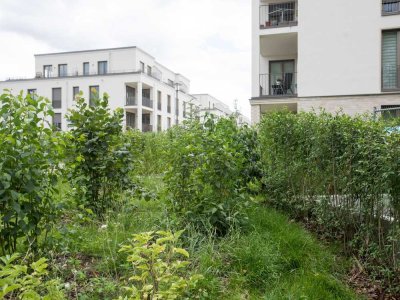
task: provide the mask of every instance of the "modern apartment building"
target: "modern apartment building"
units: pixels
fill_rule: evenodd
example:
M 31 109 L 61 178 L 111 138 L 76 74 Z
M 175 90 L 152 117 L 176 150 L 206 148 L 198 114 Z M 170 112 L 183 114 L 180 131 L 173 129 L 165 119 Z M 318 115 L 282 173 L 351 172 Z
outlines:
M 124 108 L 125 112 L 124 122 L 126 127 L 135 128 L 145 132 L 165 130 L 176 124 L 180 123 L 187 118 L 191 110 L 195 110 L 199 104 L 196 98 L 189 94 L 190 90 L 190 81 L 184 76 L 174 72 L 157 62 L 154 57 L 137 47 L 119 48 L 44 54 L 35 55 L 35 77 L 31 79 L 10 79 L 6 81 L 0 82 L 0 92 L 4 89 L 10 89 L 15 93 L 22 91 L 46 97 L 51 100 L 55 111 L 53 124 L 62 130 L 68 130 L 68 125 L 65 118 L 68 109 L 73 108 L 76 95 L 81 92 L 87 101 L 91 100 L 95 93 L 102 94 L 106 91 L 109 96 L 109 101 L 111 109 Z
M 230 109 L 229 106 L 212 96 L 208 94 L 194 94 L 193 96 L 198 100 L 200 111 L 200 116 L 203 116 L 207 114 L 212 114 L 218 117 L 222 117 L 229 116 L 233 113 Z
M 252 97 L 250 101 L 251 106 L 252 122 L 257 124 L 264 113 L 285 108 L 293 112 L 306 111 L 322 108 L 330 112 L 335 112 L 341 109 L 351 115 L 359 113 L 372 112 L 375 108 L 380 109 L 400 106 L 400 0 L 297 0 L 293 1 L 271 0 L 252 0 Z

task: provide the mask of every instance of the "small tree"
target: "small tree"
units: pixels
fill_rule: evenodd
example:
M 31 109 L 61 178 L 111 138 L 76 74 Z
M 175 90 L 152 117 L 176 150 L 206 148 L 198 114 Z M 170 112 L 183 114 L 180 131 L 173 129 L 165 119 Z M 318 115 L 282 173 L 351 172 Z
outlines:
M 16 251 L 19 237 L 33 248 L 37 250 L 37 238 L 42 232 L 50 229 L 55 212 L 54 204 L 52 198 L 58 178 L 58 160 L 63 148 L 60 140 L 52 130 L 48 120 L 53 114 L 52 108 L 47 100 L 41 97 L 23 96 L 22 91 L 18 96 L 14 96 L 8 91 L 0 96 L 0 232 L 0 251 L 4 253 L 11 253 Z
M 100 217 L 102 217 L 107 209 L 111 207 L 114 197 L 125 187 L 129 187 L 129 173 L 132 167 L 132 162 L 130 153 L 127 148 L 123 143 L 122 134 L 122 127 L 123 111 L 120 109 L 111 112 L 108 106 L 108 96 L 105 94 L 102 99 L 98 98 L 94 99 L 92 105 L 88 105 L 83 98 L 78 98 L 76 104 L 76 109 L 70 111 L 67 118 L 71 126 L 71 131 L 69 135 L 70 148 L 69 155 L 69 163 L 70 171 L 69 178 L 73 185 L 77 188 L 79 201 L 82 201 Z

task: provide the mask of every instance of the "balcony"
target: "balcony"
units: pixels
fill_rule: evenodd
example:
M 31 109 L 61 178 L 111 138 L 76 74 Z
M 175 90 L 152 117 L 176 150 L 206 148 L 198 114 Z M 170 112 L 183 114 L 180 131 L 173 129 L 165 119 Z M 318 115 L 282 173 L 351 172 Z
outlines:
M 126 106 L 136 106 L 137 104 L 136 97 L 134 96 L 127 96 L 126 101 Z
M 152 132 L 153 130 L 153 126 L 149 124 L 143 124 L 142 122 L 142 131 L 145 132 Z
M 152 100 L 148 98 L 143 96 L 142 99 L 142 105 L 149 108 L 153 108 L 153 100 Z
M 382 15 L 385 16 L 389 15 L 400 14 L 400 0 L 382 0 Z
M 260 29 L 267 29 L 271 28 L 284 27 L 297 26 L 298 22 L 298 18 L 297 3 L 295 2 L 288 2 L 284 3 L 273 3 L 266 5 L 260 5 Z
M 281 74 L 260 74 L 260 97 L 293 97 L 297 96 L 297 73 L 285 73 Z

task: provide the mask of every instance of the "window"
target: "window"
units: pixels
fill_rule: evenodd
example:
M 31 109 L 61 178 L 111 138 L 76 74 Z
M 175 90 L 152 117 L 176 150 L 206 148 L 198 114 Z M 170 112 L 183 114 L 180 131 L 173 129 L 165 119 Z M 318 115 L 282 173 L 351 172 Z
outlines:
M 176 116 L 179 116 L 179 100 L 180 99 L 176 98 Z
M 62 114 L 60 113 L 55 113 L 52 120 L 52 123 L 55 129 L 55 130 L 60 131 L 62 130 Z
M 400 0 L 383 0 L 382 3 L 382 14 L 384 15 L 388 15 L 398 13 L 400 12 Z
M 135 88 L 128 86 L 126 86 L 126 105 L 128 106 L 132 106 L 136 105 L 136 99 L 135 97 L 136 93 Z
M 147 74 L 151 76 L 152 74 L 152 67 L 151 66 L 147 66 Z
M 58 67 L 58 76 L 60 77 L 64 77 L 68 75 L 67 70 L 67 64 L 59 64 Z
M 90 74 L 90 67 L 89 62 L 85 62 L 84 64 L 83 62 L 83 75 L 87 75 L 86 76 Z
M 169 116 L 167 119 L 167 127 L 168 129 L 171 128 L 171 119 Z
M 157 115 L 157 130 L 158 132 L 162 131 L 162 117 L 161 115 Z
M 169 94 L 167 97 L 167 112 L 170 113 L 171 113 L 171 97 Z
M 158 110 L 162 110 L 162 95 L 161 91 L 158 91 L 157 98 L 157 104 Z
M 45 65 L 43 68 L 43 74 L 44 78 L 47 78 L 52 77 L 52 65 Z
M 106 61 L 99 61 L 98 64 L 98 74 L 100 75 L 107 74 L 108 72 L 108 62 Z
M 58 109 L 62 108 L 62 89 L 60 88 L 53 88 L 52 91 L 52 105 L 54 109 Z
M 127 128 L 131 128 L 134 129 L 135 127 L 136 120 L 135 119 L 135 115 L 134 113 L 126 112 L 126 126 Z
M 99 86 L 90 86 L 89 89 L 89 95 L 90 93 L 89 101 L 89 105 L 91 105 L 91 106 L 95 104 L 94 101 L 95 99 L 96 101 L 99 97 Z
M 183 102 L 183 117 L 186 118 L 187 116 L 187 112 L 186 111 L 187 107 L 186 102 Z
M 168 79 L 168 85 L 173 86 L 174 86 L 174 82 L 170 79 Z
M 398 44 L 400 40 L 400 31 L 387 31 L 382 33 L 382 90 L 391 90 L 400 88 L 399 79 L 400 78 L 399 73 L 398 62 L 398 58 L 400 54 Z
M 145 72 L 145 64 L 142 62 L 140 62 L 140 66 L 141 70 L 140 68 L 141 72 L 145 73 L 143 72 Z
M 79 94 L 80 90 L 79 91 L 79 87 L 75 86 L 77 87 L 73 87 L 73 100 L 76 100 L 76 98 Z
M 28 94 L 30 95 L 32 99 L 36 99 L 37 97 L 37 90 L 35 89 L 28 89 L 27 91 L 27 95 Z

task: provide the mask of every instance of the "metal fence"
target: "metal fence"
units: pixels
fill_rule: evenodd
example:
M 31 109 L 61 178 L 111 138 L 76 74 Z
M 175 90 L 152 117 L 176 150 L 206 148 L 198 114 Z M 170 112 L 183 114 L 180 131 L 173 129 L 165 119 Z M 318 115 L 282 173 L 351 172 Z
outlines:
M 373 110 L 374 116 L 374 118 L 376 119 L 379 117 L 383 117 L 381 118 L 388 119 L 399 118 L 400 116 L 400 105 L 382 105 L 380 108 L 376 107 L 374 107 L 374 112 Z
M 296 2 L 288 2 L 284 3 L 278 3 L 266 5 L 260 5 L 260 29 L 275 27 L 288 26 L 293 26 L 297 25 L 297 7 Z
M 290 72 L 292 73 L 272 74 L 260 74 L 260 97 L 265 96 L 288 96 L 297 94 L 297 73 Z

